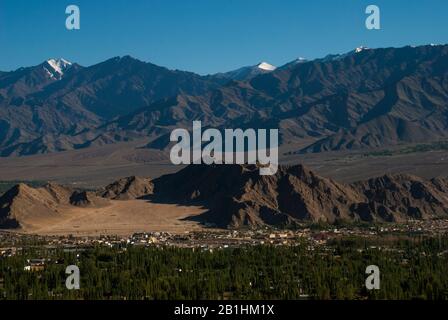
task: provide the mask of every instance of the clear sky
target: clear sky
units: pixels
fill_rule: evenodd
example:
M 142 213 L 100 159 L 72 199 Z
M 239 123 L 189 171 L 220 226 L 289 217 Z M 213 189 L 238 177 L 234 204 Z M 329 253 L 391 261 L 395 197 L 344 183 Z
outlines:
M 62 57 L 85 66 L 97 63 L 115 56 L 129 55 L 173 69 L 181 69 L 204 74 L 230 70 L 264 61 L 279 66 L 298 57 L 312 58 L 321 57 L 329 53 L 342 53 L 361 45 L 372 47 L 382 47 L 426 44 L 431 43 L 448 43 L 448 0 L 314 0 L 308 1 L 294 0 L 69 0 L 0 0 L 0 70 L 7 71 L 23 66 L 35 65 L 51 57 Z M 381 30 L 368 31 L 365 27 L 365 7 L 370 4 L 378 5 L 381 10 Z M 65 7 L 71 4 L 79 5 L 81 13 L 81 30 L 69 31 L 65 28 Z

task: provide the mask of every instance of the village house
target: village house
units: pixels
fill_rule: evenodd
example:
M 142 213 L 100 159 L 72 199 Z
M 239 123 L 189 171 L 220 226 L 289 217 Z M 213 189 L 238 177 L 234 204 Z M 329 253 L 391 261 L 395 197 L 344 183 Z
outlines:
M 27 260 L 27 264 L 24 268 L 25 271 L 35 272 L 42 271 L 45 269 L 45 264 L 46 260 L 44 259 L 29 259 Z

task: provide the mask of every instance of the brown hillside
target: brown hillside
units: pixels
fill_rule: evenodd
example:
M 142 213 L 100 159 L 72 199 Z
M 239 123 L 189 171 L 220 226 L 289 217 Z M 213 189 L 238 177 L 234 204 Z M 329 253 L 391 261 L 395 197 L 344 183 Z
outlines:
M 125 200 L 136 199 L 149 194 L 153 193 L 153 186 L 152 182 L 149 178 L 145 178 L 133 176 L 131 177 L 123 178 L 116 181 L 110 184 L 103 189 L 98 192 L 102 197 L 117 200 Z
M 410 218 L 419 219 L 426 219 L 440 217 L 446 217 L 448 214 L 448 194 L 447 181 L 444 179 L 434 179 L 430 181 L 426 181 L 418 177 L 410 175 L 386 175 L 384 176 L 353 184 L 355 188 L 364 194 L 367 199 L 365 203 L 356 204 L 353 210 L 364 220 L 371 221 L 375 220 L 394 221 L 403 221 Z
M 448 182 L 443 179 L 427 181 L 409 175 L 391 175 L 349 185 L 344 185 L 317 175 L 302 165 L 288 166 L 280 166 L 276 176 L 260 176 L 256 166 L 227 165 L 209 166 L 192 165 L 175 174 L 162 177 L 155 181 L 155 192 L 168 199 L 183 202 L 203 202 L 210 210 L 202 217 L 205 221 L 219 226 L 236 228 L 244 226 L 256 227 L 262 225 L 290 224 L 301 221 L 323 221 L 331 223 L 338 221 L 400 222 L 409 219 L 429 219 L 439 217 L 448 217 Z
M 98 196 L 95 192 L 87 191 L 75 191 L 70 197 L 70 204 L 74 206 L 85 207 L 99 207 L 107 205 L 109 203 L 107 199 Z
M 302 165 L 280 166 L 277 173 L 271 176 L 261 176 L 257 165 L 191 165 L 176 173 L 163 176 L 153 181 L 146 178 L 133 177 L 121 179 L 96 192 L 86 191 L 76 191 L 54 184 L 49 184 L 41 188 L 32 188 L 23 184 L 17 185 L 0 197 L 0 227 L 7 228 L 27 227 L 38 221 L 54 222 L 56 217 L 70 218 L 69 212 L 76 207 L 102 208 L 113 204 L 114 200 L 133 200 L 150 194 L 153 204 L 184 204 L 188 206 L 205 207 L 207 212 L 194 216 L 194 220 L 226 228 L 257 227 L 268 225 L 286 226 L 305 221 L 316 222 L 320 221 L 332 223 L 339 221 L 394 222 L 403 222 L 410 219 L 448 218 L 448 180 L 439 178 L 430 180 L 426 180 L 410 175 L 388 175 L 351 184 L 343 184 L 321 177 Z M 89 221 L 91 211 L 87 210 L 84 218 Z M 151 205 L 147 199 L 138 203 Z M 100 219 L 113 219 L 115 214 Z M 182 213 L 186 220 L 190 215 Z
M 20 227 L 23 220 L 28 220 L 28 218 L 37 219 L 44 217 L 58 215 L 59 213 L 59 205 L 64 205 L 68 203 L 72 191 L 64 187 L 53 184 L 49 184 L 41 188 L 32 188 L 24 184 L 18 184 L 4 194 L 0 199 L 0 227 Z

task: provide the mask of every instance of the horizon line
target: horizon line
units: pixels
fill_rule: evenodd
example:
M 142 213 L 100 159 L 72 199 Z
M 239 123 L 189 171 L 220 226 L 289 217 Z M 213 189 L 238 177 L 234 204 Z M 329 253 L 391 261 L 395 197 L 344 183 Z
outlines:
M 211 73 L 199 73 L 194 71 L 176 68 L 172 68 L 154 63 L 134 56 L 129 54 L 128 54 L 114 56 L 88 65 L 81 64 L 73 60 L 62 57 L 54 58 L 56 57 L 50 57 L 40 63 L 26 66 L 22 66 L 15 69 L 5 70 L 0 70 L 0 72 L 7 73 L 15 72 L 23 69 L 36 67 L 52 59 L 62 59 L 73 64 L 75 64 L 84 68 L 88 68 L 116 58 L 122 59 L 128 57 L 143 63 L 150 64 L 172 71 L 190 72 L 202 76 L 210 76 L 235 71 L 242 68 L 249 67 L 253 67 L 264 62 L 271 64 L 268 60 L 264 60 L 252 65 L 243 65 L 230 70 Z M 437 44 L 431 43 L 425 43 L 427 44 L 413 45 L 410 44 L 401 46 L 375 47 L 369 47 L 361 45 L 351 50 L 338 53 L 329 53 L 322 57 L 307 58 L 303 57 L 298 57 L 292 60 L 289 60 L 285 63 L 278 65 L 279 66 L 273 65 L 277 68 L 280 68 L 299 59 L 304 59 L 302 63 L 305 63 L 323 59 L 329 56 L 340 56 L 346 54 L 352 53 L 361 48 L 364 50 L 396 49 L 401 49 L 409 47 L 416 48 L 430 46 L 447 46 L 448 43 L 441 43 Z

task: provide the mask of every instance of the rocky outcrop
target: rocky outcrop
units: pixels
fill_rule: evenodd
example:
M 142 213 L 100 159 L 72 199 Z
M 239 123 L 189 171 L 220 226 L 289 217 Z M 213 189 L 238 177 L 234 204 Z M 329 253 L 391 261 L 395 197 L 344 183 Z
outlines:
M 407 175 L 390 175 L 348 185 L 343 184 L 321 177 L 302 165 L 288 166 L 280 166 L 278 172 L 272 176 L 259 176 L 257 166 L 225 165 L 215 166 L 190 166 L 173 175 L 165 176 L 155 181 L 156 193 L 179 202 L 201 202 L 210 209 L 202 218 L 206 221 L 222 227 L 238 228 L 244 226 L 255 227 L 263 225 L 287 225 L 302 221 L 322 221 L 332 223 L 339 221 L 400 222 L 410 219 L 429 219 L 448 216 L 448 182 L 444 179 L 434 179 L 430 181 Z
M 110 184 L 103 189 L 98 192 L 98 194 L 105 198 L 117 200 L 125 200 L 136 199 L 153 193 L 153 185 L 152 181 L 148 178 L 137 177 L 132 175 L 131 177 L 123 178 L 116 181 Z
M 209 210 L 199 217 L 200 221 L 225 228 L 258 227 L 266 225 L 289 226 L 305 221 L 334 223 L 338 221 L 395 222 L 399 223 L 412 219 L 425 219 L 448 218 L 448 180 L 440 178 L 428 180 L 409 175 L 388 175 L 351 184 L 343 184 L 320 176 L 302 165 L 286 166 L 279 166 L 277 173 L 271 176 L 263 176 L 259 174 L 259 168 L 255 165 L 191 165 L 176 173 L 163 176 L 152 181 L 146 178 L 132 177 L 121 179 L 96 192 L 90 191 L 76 191 L 54 184 L 49 184 L 40 188 L 32 188 L 24 184 L 17 185 L 0 197 L 0 228 L 16 228 L 22 226 L 22 221 L 30 221 L 37 217 L 50 217 L 57 214 L 66 206 L 91 207 L 101 207 L 109 204 L 110 200 L 125 200 L 136 199 L 151 195 L 151 200 L 169 203 L 203 205 Z
M 29 217 L 39 217 L 50 216 L 59 214 L 59 206 L 61 205 L 68 204 L 72 190 L 55 184 L 47 184 L 46 186 L 39 188 L 33 188 L 21 183 L 12 188 L 0 197 L 0 227 L 15 228 L 20 226 L 22 220 L 25 220 Z
M 86 191 L 75 191 L 70 197 L 70 204 L 74 206 L 85 207 L 99 207 L 104 206 L 109 204 L 109 201 L 107 199 L 97 196 L 96 192 Z

